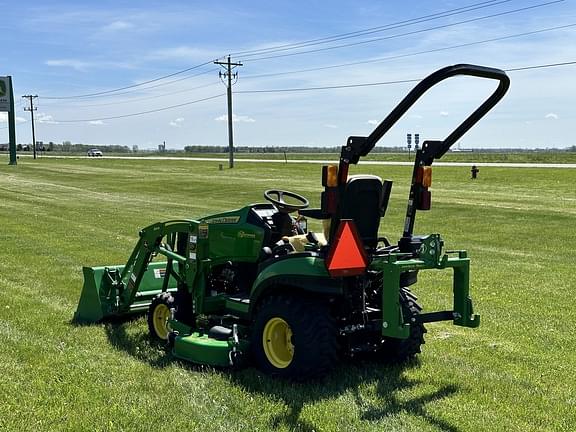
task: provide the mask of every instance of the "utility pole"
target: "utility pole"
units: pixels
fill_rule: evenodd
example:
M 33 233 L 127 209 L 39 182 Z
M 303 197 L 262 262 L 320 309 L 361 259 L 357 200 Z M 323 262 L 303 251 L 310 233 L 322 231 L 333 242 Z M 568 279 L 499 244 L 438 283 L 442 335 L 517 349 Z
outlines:
M 24 107 L 25 112 L 26 111 L 30 111 L 31 115 L 32 138 L 33 152 L 33 156 L 35 160 L 37 156 L 36 153 L 35 127 L 34 116 L 34 112 L 38 108 L 33 106 L 33 99 L 35 99 L 39 96 L 35 95 L 24 95 L 23 98 L 29 99 L 29 107 Z
M 228 123 L 229 147 L 229 168 L 234 168 L 233 145 L 233 132 L 232 109 L 232 78 L 234 78 L 236 83 L 238 77 L 238 73 L 232 73 L 233 69 L 239 66 L 243 66 L 243 64 L 238 62 L 233 64 L 229 55 L 226 62 L 216 61 L 213 63 L 222 66 L 225 70 L 225 72 L 219 71 L 219 77 L 227 86 Z

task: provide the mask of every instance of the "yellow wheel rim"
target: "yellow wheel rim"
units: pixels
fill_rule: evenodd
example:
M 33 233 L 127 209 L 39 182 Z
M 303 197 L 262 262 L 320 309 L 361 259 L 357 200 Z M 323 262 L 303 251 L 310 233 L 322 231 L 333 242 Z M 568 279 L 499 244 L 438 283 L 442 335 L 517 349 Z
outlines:
M 167 305 L 163 304 L 158 304 L 153 312 L 153 324 L 154 330 L 156 334 L 160 339 L 167 340 L 168 338 L 169 329 L 167 323 L 170 316 L 170 310 Z
M 289 366 L 292 361 L 294 353 L 294 347 L 292 341 L 292 330 L 286 321 L 281 318 L 276 317 L 269 320 L 264 327 L 263 336 L 263 346 L 265 354 L 269 362 L 276 368 L 285 368 Z

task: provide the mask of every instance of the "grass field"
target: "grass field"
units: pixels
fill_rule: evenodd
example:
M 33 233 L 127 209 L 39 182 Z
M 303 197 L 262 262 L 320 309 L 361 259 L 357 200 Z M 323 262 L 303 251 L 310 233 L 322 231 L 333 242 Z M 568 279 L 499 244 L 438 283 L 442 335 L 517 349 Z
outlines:
M 270 379 L 249 368 L 236 372 L 198 367 L 176 361 L 148 340 L 145 319 L 80 327 L 71 323 L 82 285 L 81 265 L 124 264 L 136 241 L 138 229 L 158 220 L 195 217 L 260 201 L 265 188 L 282 188 L 306 195 L 317 205 L 320 191 L 320 166 L 239 163 L 236 169 L 219 171 L 216 162 L 113 160 L 21 160 L 17 167 L 7 166 L 7 157 L 0 157 L 0 340 L 4 348 L 0 352 L 0 431 L 240 431 L 573 431 L 576 424 L 576 313 L 574 308 L 576 248 L 576 170 L 482 168 L 478 181 L 470 181 L 468 168 L 438 167 L 434 170 L 432 212 L 419 214 L 416 233 L 441 232 L 448 248 L 468 249 L 472 260 L 472 294 L 483 324 L 476 330 L 454 327 L 447 323 L 429 324 L 426 344 L 418 362 L 402 367 L 344 362 L 323 382 L 298 385 Z M 408 188 L 409 168 L 363 166 L 361 170 L 395 180 L 390 207 L 380 229 L 394 241 L 400 233 Z M 427 275 L 414 288 L 427 311 L 442 308 L 448 302 L 447 275 Z
M 485 152 L 481 151 L 467 152 L 449 152 L 442 158 L 442 162 L 485 163 L 503 162 L 508 163 L 576 163 L 576 151 L 554 151 L 514 152 Z M 179 151 L 161 153 L 157 152 L 113 153 L 108 152 L 105 147 L 101 147 L 105 156 L 132 157 L 171 157 L 219 158 L 225 161 L 229 159 L 227 153 L 200 153 Z M 287 160 L 305 160 L 338 161 L 339 153 L 295 153 L 289 152 L 285 154 Z M 405 162 L 414 160 L 414 151 L 410 155 L 406 152 L 402 153 L 372 153 L 361 159 L 371 161 L 398 161 Z M 285 160 L 284 153 L 235 153 L 235 160 L 252 159 Z M 39 157 L 61 156 L 86 157 L 85 153 L 47 152 Z M 21 154 L 27 157 L 31 156 L 31 152 L 22 152 Z

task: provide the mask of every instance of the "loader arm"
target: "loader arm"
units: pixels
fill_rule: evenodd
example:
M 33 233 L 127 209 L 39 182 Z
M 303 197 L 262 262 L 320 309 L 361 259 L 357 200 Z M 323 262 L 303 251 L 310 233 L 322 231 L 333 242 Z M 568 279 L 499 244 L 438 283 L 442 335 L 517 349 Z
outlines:
M 170 277 L 174 278 L 179 284 L 185 284 L 193 280 L 195 273 L 188 263 L 189 253 L 185 252 L 184 256 L 174 252 L 177 234 L 186 234 L 190 235 L 195 233 L 195 222 L 186 220 L 175 220 L 153 224 L 140 231 L 140 238 L 120 276 L 124 289 L 120 296 L 121 309 L 127 309 L 135 300 L 145 273 L 152 258 L 156 255 L 164 255 L 167 259 L 165 273 L 162 286 L 163 292 L 168 289 Z M 180 271 L 174 271 L 174 262 L 181 264 Z
M 197 241 L 197 229 L 199 222 L 191 220 L 175 220 L 153 224 L 143 229 L 139 233 L 140 238 L 125 265 L 104 267 L 84 267 L 84 287 L 75 317 L 78 321 L 91 322 L 98 321 L 109 316 L 117 316 L 145 310 L 154 296 L 161 292 L 175 290 L 177 286 L 193 286 L 197 273 L 197 256 L 203 256 L 203 245 L 198 248 Z M 178 234 L 187 236 L 185 250 L 175 252 Z M 156 255 L 165 256 L 167 260 L 163 262 L 152 261 Z M 176 267 L 174 263 L 181 264 Z

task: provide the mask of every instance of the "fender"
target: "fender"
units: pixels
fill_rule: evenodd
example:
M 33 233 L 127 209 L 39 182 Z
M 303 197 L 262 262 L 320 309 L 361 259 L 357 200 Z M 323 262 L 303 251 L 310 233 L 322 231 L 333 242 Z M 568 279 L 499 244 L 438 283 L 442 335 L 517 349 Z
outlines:
M 326 268 L 324 259 L 306 252 L 293 254 L 283 257 L 268 265 L 260 272 L 251 289 L 250 304 L 250 316 L 254 311 L 255 306 L 264 295 L 281 290 L 285 293 L 287 289 L 302 292 L 339 296 L 343 294 L 343 286 L 341 278 L 331 278 Z

